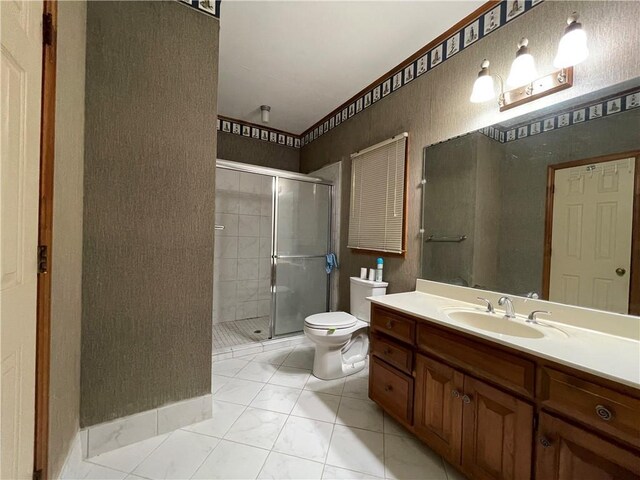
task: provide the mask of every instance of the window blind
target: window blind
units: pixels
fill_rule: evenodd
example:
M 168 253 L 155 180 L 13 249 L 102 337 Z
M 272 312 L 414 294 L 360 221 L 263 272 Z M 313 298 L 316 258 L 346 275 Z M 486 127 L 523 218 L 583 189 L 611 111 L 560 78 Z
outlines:
M 403 253 L 405 176 L 407 132 L 352 155 L 351 191 L 348 248 L 370 250 L 393 253 Z

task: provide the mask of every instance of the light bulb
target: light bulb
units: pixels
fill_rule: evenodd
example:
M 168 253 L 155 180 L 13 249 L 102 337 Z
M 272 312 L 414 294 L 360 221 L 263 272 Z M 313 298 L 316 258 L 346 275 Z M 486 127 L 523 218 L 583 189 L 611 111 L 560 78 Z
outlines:
M 521 87 L 534 81 L 537 77 L 537 73 L 533 56 L 529 52 L 527 47 L 528 43 L 528 39 L 524 38 L 518 43 L 518 47 L 519 47 L 511 67 L 510 73 L 507 79 L 507 84 L 512 87 Z
M 586 33 L 582 28 L 582 24 L 577 22 L 578 14 L 574 12 L 567 20 L 568 25 L 563 36 L 560 41 L 557 54 L 553 63 L 556 68 L 567 68 L 575 65 L 583 61 L 587 58 L 589 53 L 587 45 L 587 37 Z
M 495 92 L 493 79 L 488 71 L 489 61 L 485 59 L 481 65 L 481 69 L 474 83 L 472 93 L 469 100 L 473 103 L 480 103 L 488 101 L 495 97 Z

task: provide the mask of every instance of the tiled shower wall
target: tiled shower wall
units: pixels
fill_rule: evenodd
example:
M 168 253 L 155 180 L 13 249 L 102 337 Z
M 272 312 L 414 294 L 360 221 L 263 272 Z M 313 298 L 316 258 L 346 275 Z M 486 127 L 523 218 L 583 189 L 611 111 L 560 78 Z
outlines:
M 270 278 L 271 233 L 272 213 L 272 177 L 217 168 L 216 175 L 216 194 L 215 221 L 216 225 L 224 225 L 225 229 L 216 231 L 215 237 L 214 284 L 214 305 L 213 322 L 217 323 L 250 318 L 268 317 L 271 309 Z
M 333 183 L 331 227 L 331 245 L 330 250 L 335 253 L 338 260 L 339 265 L 341 261 L 340 248 L 341 187 L 342 189 L 342 161 L 338 161 L 310 173 L 310 175 L 324 179 Z M 330 311 L 338 311 L 339 279 L 338 269 L 335 269 L 331 275 L 330 289 L 331 289 L 330 300 Z

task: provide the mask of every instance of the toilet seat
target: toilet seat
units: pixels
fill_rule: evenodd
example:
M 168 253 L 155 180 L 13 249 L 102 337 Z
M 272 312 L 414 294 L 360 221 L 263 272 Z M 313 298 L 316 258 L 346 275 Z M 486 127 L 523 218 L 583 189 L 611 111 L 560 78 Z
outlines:
M 353 327 L 358 322 L 357 318 L 345 312 L 327 312 L 323 313 L 315 314 L 305 318 L 305 325 L 311 328 L 320 330 L 325 329 L 327 330 L 332 329 L 344 329 Z

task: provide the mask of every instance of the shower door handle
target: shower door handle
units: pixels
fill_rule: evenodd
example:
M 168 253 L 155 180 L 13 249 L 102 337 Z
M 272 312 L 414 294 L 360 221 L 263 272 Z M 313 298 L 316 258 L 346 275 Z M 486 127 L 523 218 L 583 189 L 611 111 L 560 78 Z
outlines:
M 317 255 L 281 255 L 275 254 L 277 255 L 273 255 L 273 258 L 278 259 L 301 259 L 320 258 L 325 258 L 326 256 L 325 254 Z

